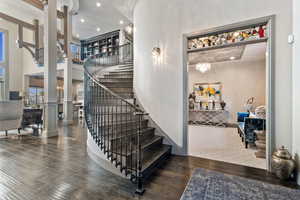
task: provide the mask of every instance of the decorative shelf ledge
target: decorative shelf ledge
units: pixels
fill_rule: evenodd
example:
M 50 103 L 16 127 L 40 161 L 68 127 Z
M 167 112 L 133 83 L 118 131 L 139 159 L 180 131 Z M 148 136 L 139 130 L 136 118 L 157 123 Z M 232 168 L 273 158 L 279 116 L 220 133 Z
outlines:
M 194 49 L 189 49 L 188 52 L 189 53 L 197 52 L 202 51 L 212 50 L 215 49 L 231 47 L 236 46 L 240 46 L 250 44 L 261 42 L 265 42 L 269 39 L 266 37 L 263 38 L 247 40 L 231 43 L 220 45 L 218 45 L 206 47 Z

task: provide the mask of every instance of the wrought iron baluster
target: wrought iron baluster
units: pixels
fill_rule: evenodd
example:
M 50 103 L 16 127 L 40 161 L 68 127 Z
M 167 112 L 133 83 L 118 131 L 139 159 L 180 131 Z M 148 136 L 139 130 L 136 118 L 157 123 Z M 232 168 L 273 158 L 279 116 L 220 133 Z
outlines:
M 124 150 L 127 154 L 128 152 L 128 147 L 127 149 L 128 145 L 128 139 L 131 139 L 129 138 L 128 137 L 128 133 L 130 131 L 128 131 L 126 126 L 124 133 L 122 134 L 126 137 L 124 138 L 125 148 Z M 125 115 L 125 124 L 129 123 L 128 122 L 128 116 L 127 105 L 125 102 L 125 111 L 123 112 L 127 113 Z M 127 176 L 128 172 L 127 164 L 126 162 L 124 169 L 125 167 L 125 172 Z M 126 161 L 127 163 L 128 156 L 126 157 Z M 129 136 L 130 138 L 130 135 Z
M 104 137 L 103 143 L 104 151 L 104 155 L 106 152 L 106 146 L 107 130 L 105 130 L 109 127 L 106 126 L 106 119 L 107 111 L 106 96 L 106 92 L 107 91 L 103 90 L 103 111 L 104 109 L 103 118 L 103 126 L 102 126 Z
M 103 106 L 101 105 L 103 92 L 101 87 L 99 87 L 99 105 L 98 103 L 99 109 L 99 133 L 100 135 L 99 144 L 101 151 L 103 148 L 103 132 L 102 128 L 103 118 L 103 109 L 102 111 Z
M 115 117 L 116 121 L 115 119 L 116 127 L 114 133 L 114 138 L 113 142 L 115 151 L 115 156 L 114 160 L 116 161 L 117 164 L 117 154 L 118 156 L 117 151 L 118 151 L 117 140 L 118 139 L 117 135 L 120 127 L 117 126 L 119 126 L 118 123 L 119 122 L 118 115 L 118 99 L 114 97 L 116 106 L 115 107 Z
M 137 115 L 138 119 L 138 123 L 137 140 L 137 169 L 136 167 L 137 175 L 137 186 L 136 193 L 141 194 L 143 194 L 145 190 L 144 191 L 143 185 L 142 168 L 142 145 L 140 139 L 140 138 L 142 127 L 143 113 L 138 113 Z
M 134 158 L 133 154 L 133 150 L 132 139 L 129 144 L 130 144 L 130 169 L 133 170 L 134 170 L 133 165 L 133 158 Z M 130 125 L 130 132 L 132 135 L 132 131 L 134 131 L 135 125 L 132 119 L 133 119 L 133 114 L 131 114 L 130 117 L 130 122 L 128 123 L 132 123 Z M 133 108 L 129 108 L 130 110 Z
M 137 116 L 135 112 L 134 112 L 133 116 L 135 123 L 135 132 L 134 130 L 135 146 L 134 152 L 135 158 L 134 157 L 135 161 L 134 163 L 135 175 L 138 180 L 138 169 L 139 155 L 139 151 L 138 153 L 139 147 L 139 136 L 138 138 L 139 133 L 139 129 L 140 123 L 139 118 L 136 118 L 136 116 Z
M 96 106 L 95 104 L 96 108 L 96 123 L 97 139 L 97 144 L 99 147 L 100 143 L 100 138 L 99 123 L 100 119 L 99 116 L 100 112 L 99 114 L 99 100 L 100 90 L 98 85 L 96 85 Z

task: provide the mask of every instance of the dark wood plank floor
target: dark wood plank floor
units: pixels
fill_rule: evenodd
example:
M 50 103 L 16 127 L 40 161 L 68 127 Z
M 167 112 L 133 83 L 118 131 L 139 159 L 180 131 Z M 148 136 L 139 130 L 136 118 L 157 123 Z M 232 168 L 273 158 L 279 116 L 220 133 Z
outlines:
M 296 187 L 296 185 L 290 182 L 280 182 L 273 176 L 263 170 L 192 157 L 172 156 L 154 175 L 146 185 L 146 193 L 141 197 L 134 194 L 135 187 L 128 181 L 101 168 L 88 157 L 86 151 L 86 131 L 80 124 L 68 127 L 60 127 L 59 132 L 61 136 L 49 139 L 39 139 L 28 136 L 20 137 L 12 136 L 0 139 L 0 199 L 23 200 L 73 199 L 76 200 L 115 200 L 136 199 L 147 200 L 153 199 L 158 200 L 176 200 L 180 198 L 191 175 L 195 168 L 203 168 L 271 183 L 284 185 L 290 187 Z

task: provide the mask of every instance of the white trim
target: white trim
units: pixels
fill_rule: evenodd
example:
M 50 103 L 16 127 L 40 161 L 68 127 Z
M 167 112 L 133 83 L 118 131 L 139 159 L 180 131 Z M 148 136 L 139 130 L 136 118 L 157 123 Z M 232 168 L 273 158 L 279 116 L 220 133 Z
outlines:
M 274 136 L 275 132 L 274 119 L 275 115 L 274 110 L 274 69 L 275 65 L 274 56 L 274 46 L 275 15 L 270 16 L 262 17 L 241 22 L 218 27 L 213 28 L 201 31 L 183 35 L 183 130 L 183 148 L 188 155 L 188 66 L 187 68 L 188 54 L 187 43 L 188 39 L 193 37 L 226 31 L 233 29 L 237 29 L 243 27 L 247 27 L 256 24 L 267 23 L 269 31 L 267 42 L 267 49 L 268 53 L 267 62 L 267 74 L 266 72 L 267 80 L 266 84 L 267 86 L 267 124 L 266 128 L 267 128 L 266 148 L 267 170 L 271 172 L 271 158 L 273 150 L 275 147 L 275 143 Z
M 5 29 L 0 28 L 0 31 L 4 33 L 4 62 L 0 63 L 0 67 L 1 66 L 4 68 L 5 72 L 4 78 L 5 86 L 4 96 L 4 100 L 8 100 L 9 88 L 9 55 L 9 31 Z
M 87 153 L 90 158 L 101 167 L 106 170 L 109 171 L 114 174 L 124 178 L 127 178 L 124 174 L 120 172 L 120 167 L 118 167 L 118 168 L 111 164 L 111 161 L 107 159 L 107 155 L 106 155 L 101 151 L 99 147 L 95 142 L 92 137 L 88 129 L 87 130 Z

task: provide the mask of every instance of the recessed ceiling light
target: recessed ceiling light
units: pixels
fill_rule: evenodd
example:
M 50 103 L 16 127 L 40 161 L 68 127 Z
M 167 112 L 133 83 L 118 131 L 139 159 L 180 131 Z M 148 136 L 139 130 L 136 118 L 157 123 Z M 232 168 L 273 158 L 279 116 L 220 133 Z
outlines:
M 97 30 L 97 32 L 100 32 L 101 29 L 98 27 Z
M 86 21 L 82 18 L 80 19 L 81 23 L 84 23 Z
M 236 58 L 232 56 L 231 58 L 230 56 L 230 60 L 235 60 Z
M 120 23 L 121 25 L 125 23 L 124 22 L 123 20 L 120 20 Z
M 97 2 L 96 5 L 97 7 L 101 7 L 101 3 L 99 2 Z

